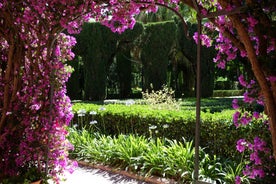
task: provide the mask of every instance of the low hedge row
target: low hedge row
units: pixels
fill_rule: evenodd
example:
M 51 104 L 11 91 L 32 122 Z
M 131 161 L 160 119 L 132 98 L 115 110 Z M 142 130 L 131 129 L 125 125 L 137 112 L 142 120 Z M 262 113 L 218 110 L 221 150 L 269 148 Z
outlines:
M 120 104 L 109 104 L 104 106 L 84 103 L 77 103 L 73 105 L 73 110 L 75 115 L 72 121 L 72 125 L 78 125 L 78 127 L 87 126 L 85 127 L 95 128 L 95 130 L 110 135 L 116 135 L 121 133 L 126 134 L 132 133 L 140 135 L 173 139 L 180 141 L 184 138 L 189 141 L 194 139 L 196 120 L 195 110 L 189 110 L 176 111 L 168 110 L 155 110 L 146 105 L 133 105 L 129 106 Z M 212 113 L 208 112 L 201 112 L 201 131 L 200 144 L 208 153 L 226 157 L 234 157 L 238 154 L 235 147 L 238 139 L 242 138 L 253 139 L 256 135 L 270 141 L 270 135 L 268 131 L 264 126 L 262 122 L 255 122 L 248 126 L 239 128 L 237 129 L 232 122 L 232 118 L 233 110 L 227 110 L 225 111 Z
M 213 93 L 213 97 L 221 97 L 236 96 L 242 96 L 244 92 L 244 90 L 214 90 Z

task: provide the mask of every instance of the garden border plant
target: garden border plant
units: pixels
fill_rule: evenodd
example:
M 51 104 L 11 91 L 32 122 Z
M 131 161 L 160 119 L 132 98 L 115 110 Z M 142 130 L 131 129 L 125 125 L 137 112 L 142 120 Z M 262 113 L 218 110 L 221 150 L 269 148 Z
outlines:
M 75 103 L 73 106 L 73 110 L 75 115 L 71 123 L 71 126 L 75 125 L 82 129 L 85 126 L 91 126 L 95 128 L 94 130 L 107 135 L 130 134 L 134 134 L 143 135 L 149 137 L 151 136 L 163 138 L 174 139 L 181 141 L 183 137 L 189 141 L 194 139 L 195 110 L 164 110 L 152 109 L 150 105 L 142 105 L 134 104 L 130 106 L 126 100 L 127 105 L 121 104 L 117 104 L 99 105 L 87 103 Z M 201 135 L 202 139 L 201 143 L 208 153 L 231 158 L 239 155 L 235 148 L 236 141 L 241 137 L 245 137 L 248 139 L 254 138 L 254 135 L 258 135 L 269 142 L 270 141 L 269 132 L 267 129 L 265 132 L 263 126 L 266 126 L 260 121 L 255 121 L 250 124 L 252 126 L 244 127 L 237 129 L 234 125 L 232 119 L 233 110 L 227 110 L 225 111 L 212 113 L 208 112 L 202 112 L 202 128 Z
M 194 146 L 192 141 L 190 142 L 184 140 L 180 141 L 172 140 L 141 136 L 131 134 L 127 135 L 120 134 L 115 136 L 105 135 L 86 128 L 84 129 L 69 128 L 69 134 L 68 138 L 76 148 L 70 152 L 71 158 L 89 163 L 112 166 L 115 169 L 125 170 L 129 172 L 133 172 L 146 177 L 155 176 L 169 178 L 179 183 L 189 183 L 193 181 L 194 161 Z M 210 156 L 202 149 L 200 149 L 200 156 L 201 160 L 200 165 L 200 179 L 204 181 L 222 183 L 227 182 L 234 183 L 236 175 L 240 175 L 245 164 L 243 160 L 239 163 L 237 167 L 235 162 L 221 160 L 217 157 Z M 246 177 L 241 178 L 244 183 L 249 183 L 250 180 Z

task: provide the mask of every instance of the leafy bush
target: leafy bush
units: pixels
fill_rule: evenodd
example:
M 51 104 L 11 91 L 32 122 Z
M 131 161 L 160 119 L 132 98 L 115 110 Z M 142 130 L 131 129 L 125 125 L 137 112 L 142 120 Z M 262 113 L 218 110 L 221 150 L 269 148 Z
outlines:
M 175 110 L 179 110 L 180 108 L 180 104 L 178 103 L 174 97 L 175 91 L 165 85 L 164 84 L 161 90 L 155 91 L 153 90 L 149 92 L 147 89 L 146 92 L 142 92 L 142 96 L 145 101 L 145 103 L 151 106 L 152 108 L 157 109 L 162 109 Z
M 156 138 L 156 139 L 144 137 L 146 136 L 128 135 L 120 134 L 116 136 L 110 136 L 97 133 L 92 133 L 86 129 L 78 130 L 74 128 L 70 128 L 68 138 L 75 148 L 70 154 L 74 158 L 95 163 L 107 164 L 113 166 L 119 167 L 126 170 L 136 172 L 143 175 L 148 176 L 154 175 L 173 179 L 181 183 L 189 183 L 193 180 L 194 162 L 194 156 L 195 152 L 192 141 L 188 142 L 184 140 L 180 141 Z M 200 177 L 202 180 L 220 183 L 229 182 L 234 184 L 235 177 L 230 177 L 233 173 L 239 175 L 242 171 L 235 168 L 233 164 L 232 165 L 227 162 L 224 163 L 220 162 L 218 158 L 206 154 L 203 149 L 200 149 Z
M 216 112 L 220 112 L 228 110 L 233 110 L 232 104 L 233 98 L 205 98 L 201 99 L 201 110 L 205 112 L 209 112 L 213 113 Z M 194 98 L 185 98 L 184 100 L 180 101 L 181 109 L 186 110 L 195 110 L 196 108 L 196 99 Z
M 221 97 L 236 96 L 242 96 L 244 92 L 244 90 L 214 90 L 213 92 L 213 96 L 216 97 Z
M 174 110 L 156 110 L 147 105 L 130 105 L 126 102 L 127 105 L 117 104 L 109 104 L 104 106 L 92 104 L 78 103 L 73 106 L 73 110 L 75 115 L 72 124 L 80 127 L 87 126 L 94 128 L 94 131 L 99 131 L 109 135 L 130 134 L 132 133 L 149 137 L 169 138 L 168 139 L 181 141 L 183 137 L 187 140 L 194 140 L 196 118 L 194 110 L 184 110 L 180 111 Z M 239 155 L 236 149 L 236 141 L 242 137 L 246 137 L 248 139 L 253 139 L 253 135 L 258 135 L 266 140 L 269 140 L 269 133 L 267 129 L 265 129 L 262 122 L 258 122 L 254 123 L 250 126 L 244 127 L 238 129 L 233 125 L 232 118 L 233 110 L 227 110 L 225 111 L 212 113 L 208 112 L 201 112 L 201 146 L 206 148 L 206 152 L 226 157 L 227 158 L 234 157 Z

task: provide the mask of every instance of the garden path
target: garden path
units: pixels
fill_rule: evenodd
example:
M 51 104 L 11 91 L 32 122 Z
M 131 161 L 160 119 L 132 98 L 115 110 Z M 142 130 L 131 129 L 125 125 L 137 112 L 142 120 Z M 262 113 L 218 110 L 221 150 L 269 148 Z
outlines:
M 106 171 L 99 169 L 84 167 L 80 167 L 76 168 L 73 174 L 66 174 L 67 180 L 61 183 L 64 184 L 149 184 L 149 183 L 136 180 L 120 174 L 117 174 Z
M 132 174 L 124 172 L 125 171 L 119 172 L 112 172 L 109 170 L 103 167 L 103 169 L 99 168 L 95 168 L 88 166 L 83 165 L 76 168 L 73 174 L 67 173 L 66 176 L 67 180 L 60 183 L 63 184 L 177 184 L 177 182 L 163 178 L 152 177 L 150 178 L 144 179 L 144 181 L 139 180 L 133 178 L 140 178 Z

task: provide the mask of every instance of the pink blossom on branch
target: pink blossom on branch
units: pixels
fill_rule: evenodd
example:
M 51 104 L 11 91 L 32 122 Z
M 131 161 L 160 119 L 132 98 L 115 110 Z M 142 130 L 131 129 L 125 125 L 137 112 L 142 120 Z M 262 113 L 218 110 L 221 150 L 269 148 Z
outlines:
M 38 166 L 44 171 L 48 165 L 49 176 L 53 179 L 55 183 L 59 183 L 59 181 L 66 169 L 71 171 L 75 164 L 70 162 L 68 156 L 68 151 L 73 148 L 66 138 L 67 132 L 65 128 L 69 123 L 73 115 L 70 100 L 66 95 L 66 91 L 65 84 L 70 75 L 66 69 L 66 61 L 74 59 L 74 55 L 71 50 L 76 42 L 74 38 L 63 33 L 64 30 L 71 34 L 80 32 L 81 26 L 84 21 L 88 21 L 92 18 L 103 23 L 109 27 L 115 32 L 121 32 L 129 28 L 133 28 L 135 22 L 134 15 L 138 14 L 141 8 L 146 9 L 150 12 L 158 11 L 154 1 L 145 1 L 145 3 L 139 3 L 132 1 L 123 2 L 114 0 L 110 1 L 114 6 L 107 6 L 107 4 L 92 1 L 44 0 L 40 1 L 32 0 L 25 1 L 5 0 L 0 2 L 0 24 L 3 28 L 7 27 L 14 28 L 15 33 L 9 31 L 9 29 L 3 31 L 9 35 L 9 38 L 17 37 L 18 41 L 24 43 L 23 47 L 18 49 L 26 50 L 20 61 L 22 63 L 20 77 L 22 85 L 18 91 L 15 103 L 10 104 L 10 111 L 16 124 L 20 123 L 21 128 L 17 130 L 11 131 L 7 128 L 0 131 L 1 135 L 0 150 L 1 159 L 0 169 L 3 175 L 11 176 L 19 174 L 21 169 L 25 167 Z M 3 64 L 7 63 L 7 56 L 10 48 L 9 41 L 0 37 L 0 59 Z M 161 1 L 158 2 L 177 8 L 178 1 L 168 2 Z M 3 72 L 1 72 L 0 79 L 0 86 L 2 90 L 5 86 Z M 0 100 L 3 101 L 4 95 L 1 89 L 0 96 Z M 10 15 L 14 21 L 5 21 Z M 19 141 L 10 141 L 9 136 L 14 138 Z M 4 22 L 8 22 L 11 24 L 3 26 Z M 38 160 L 42 161 L 39 163 L 35 162 Z M 10 165 L 15 165 L 11 169 Z
M 239 107 L 238 103 L 238 99 L 234 99 L 232 102 L 232 105 L 233 109 L 238 109 Z
M 258 24 L 258 19 L 257 21 L 254 17 L 250 16 L 251 17 L 247 17 L 247 20 L 249 24 L 249 26 L 254 27 L 256 27 L 254 26 Z
M 247 143 L 245 139 L 241 139 L 237 141 L 236 147 L 239 152 L 244 152 L 247 146 Z
M 202 34 L 201 33 L 200 37 L 202 44 L 203 45 L 207 47 L 211 47 L 212 46 L 212 42 L 208 35 Z M 197 45 L 198 41 L 198 32 L 195 32 L 193 36 L 193 38 Z

